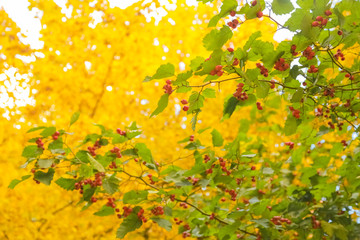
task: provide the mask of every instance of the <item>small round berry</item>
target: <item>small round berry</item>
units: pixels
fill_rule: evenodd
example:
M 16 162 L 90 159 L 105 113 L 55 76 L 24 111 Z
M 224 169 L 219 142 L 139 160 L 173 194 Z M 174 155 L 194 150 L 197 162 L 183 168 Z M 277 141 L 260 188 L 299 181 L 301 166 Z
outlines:
M 262 11 L 258 11 L 260 12 L 257 12 L 257 17 L 260 18 L 263 16 L 263 12 Z
M 230 14 L 233 18 L 236 14 L 236 13 L 233 9 L 231 12 L 230 10 Z
M 327 10 L 324 12 L 326 16 L 329 16 L 333 13 L 329 10 Z
M 184 107 L 183 105 L 183 111 L 188 111 L 189 107 L 190 106 L 185 105 Z
M 343 31 L 341 30 L 340 30 L 336 33 L 340 36 L 343 35 Z
M 182 100 L 181 101 L 181 102 L 183 105 L 188 104 L 188 101 L 184 99 Z

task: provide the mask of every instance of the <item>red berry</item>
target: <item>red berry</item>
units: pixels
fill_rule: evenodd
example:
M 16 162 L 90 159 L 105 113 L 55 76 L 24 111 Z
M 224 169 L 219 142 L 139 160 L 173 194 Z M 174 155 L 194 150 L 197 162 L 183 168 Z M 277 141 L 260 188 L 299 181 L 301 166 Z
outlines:
M 260 10 L 257 14 L 257 17 L 260 18 L 263 16 L 263 12 L 261 11 Z
M 230 10 L 230 14 L 233 18 L 236 14 L 236 13 L 233 9 L 231 12 Z
M 184 99 L 182 100 L 181 101 L 181 102 L 183 105 L 188 104 L 188 101 Z
M 189 106 L 186 105 L 183 107 L 183 111 L 188 111 L 189 107 Z
M 347 72 L 345 75 L 346 78 L 349 78 L 350 76 L 349 72 L 348 74 Z
M 327 10 L 324 12 L 326 16 L 329 16 L 333 13 L 329 10 Z
M 229 48 L 226 49 L 230 52 L 233 52 L 234 50 L 234 49 L 229 47 Z
M 252 170 L 256 170 L 256 166 L 252 166 L 251 169 Z
M 317 16 L 316 19 L 318 21 L 322 21 L 323 19 L 323 17 L 321 16 Z
M 217 65 L 215 68 L 216 73 L 217 72 L 222 70 L 223 66 L 221 65 Z
M 315 27 L 319 26 L 319 22 L 315 21 L 313 21 L 312 24 L 313 27 Z
M 340 30 L 336 33 L 341 36 L 343 33 L 344 32 Z
M 321 23 L 324 27 L 327 23 L 329 21 L 327 20 L 329 19 L 323 19 Z
M 171 84 L 171 80 L 166 80 L 167 85 L 168 84 Z
M 250 4 L 253 6 L 257 5 L 257 1 L 255 0 Z

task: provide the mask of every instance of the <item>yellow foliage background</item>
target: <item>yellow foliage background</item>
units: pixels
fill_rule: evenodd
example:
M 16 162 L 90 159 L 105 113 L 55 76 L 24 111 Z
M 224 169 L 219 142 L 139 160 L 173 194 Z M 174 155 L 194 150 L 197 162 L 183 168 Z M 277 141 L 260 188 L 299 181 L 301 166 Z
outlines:
M 98 123 L 112 129 L 123 128 L 135 120 L 143 131 L 140 140 L 146 143 L 151 150 L 155 160 L 162 164 L 173 162 L 178 163 L 187 153 L 183 151 L 177 141 L 194 134 L 189 126 L 191 116 L 175 109 L 180 107 L 181 95 L 171 96 L 168 108 L 159 116 L 149 119 L 149 115 L 156 107 L 157 102 L 163 91 L 164 81 L 155 81 L 148 83 L 141 83 L 145 76 L 153 74 L 159 65 L 170 62 L 176 65 L 176 71 L 181 73 L 180 64 L 188 66 L 191 60 L 198 55 L 207 57 L 210 53 L 205 50 L 201 42 L 203 36 L 210 30 L 206 28 L 208 21 L 218 8 L 219 4 L 201 4 L 197 7 L 187 5 L 185 0 L 174 1 L 170 7 L 155 1 L 151 3 L 138 2 L 125 9 L 111 8 L 107 1 L 100 0 L 94 5 L 88 1 L 68 0 L 67 7 L 73 8 L 71 17 L 66 17 L 61 8 L 52 1 L 40 0 L 31 0 L 31 6 L 43 11 L 41 32 L 44 45 L 43 49 L 33 49 L 21 43 L 18 35 L 19 29 L 3 10 L 0 11 L 2 21 L 0 38 L 1 52 L 5 57 L 0 58 L 0 68 L 7 78 L 0 81 L 1 93 L 8 96 L 9 101 L 17 99 L 6 82 L 14 81 L 21 86 L 29 86 L 34 103 L 24 106 L 3 106 L 0 111 L 3 116 L 0 120 L 0 142 L 1 146 L 0 165 L 0 239 L 114 239 L 116 230 L 121 222 L 115 217 L 99 217 L 92 215 L 102 204 L 95 204 L 89 209 L 82 212 L 74 205 L 79 198 L 76 192 L 67 192 L 55 185 L 51 187 L 36 184 L 30 180 L 20 184 L 13 190 L 6 188 L 11 180 L 29 173 L 30 169 L 18 169 L 25 161 L 20 155 L 27 141 L 33 135 L 25 133 L 30 127 L 55 125 L 59 128 L 67 128 L 72 112 L 81 111 L 81 116 L 78 122 L 69 130 L 75 134 L 70 140 L 74 143 L 87 134 L 99 130 L 91 124 Z M 209 126 L 217 128 L 226 140 L 231 141 L 236 134 L 239 119 L 249 118 L 250 108 L 245 108 L 235 113 L 232 118 L 220 124 L 224 98 L 235 91 L 236 84 L 221 84 L 216 99 L 207 99 L 197 127 L 201 129 Z M 254 19 L 242 24 L 234 33 L 233 39 L 227 46 L 241 47 L 253 32 L 261 29 L 263 40 L 271 41 L 276 28 L 275 24 L 265 19 Z M 268 148 L 287 140 L 271 134 L 266 126 L 280 124 L 287 115 L 282 105 L 277 114 L 268 119 L 266 123 L 257 123 L 251 126 L 249 135 L 253 140 L 264 139 Z M 128 234 L 127 239 L 180 239 L 175 229 L 169 233 L 158 228 L 149 221 L 139 232 Z M 149 18 L 149 13 L 158 14 L 161 8 L 168 13 L 156 25 L 154 18 Z M 102 21 L 94 26 L 92 15 L 96 10 L 102 14 Z M 206 144 L 210 142 L 210 132 L 201 136 L 201 140 Z M 32 62 L 20 60 L 17 55 L 32 57 Z M 17 71 L 11 76 L 6 72 L 12 67 Z M 257 29 L 261 20 L 263 28 Z

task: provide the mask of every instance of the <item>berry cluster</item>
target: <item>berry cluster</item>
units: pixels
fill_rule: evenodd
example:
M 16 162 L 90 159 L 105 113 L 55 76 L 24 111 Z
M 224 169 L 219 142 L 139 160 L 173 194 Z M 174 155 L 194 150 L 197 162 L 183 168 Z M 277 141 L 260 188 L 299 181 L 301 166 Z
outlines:
M 296 45 L 293 44 L 291 47 L 291 53 L 294 57 L 295 56 L 299 53 L 295 51 L 296 49 Z
M 315 116 L 320 117 L 318 116 L 323 116 L 323 109 L 321 108 L 316 108 L 315 111 Z
M 60 132 L 56 131 L 52 136 L 53 140 L 57 140 L 60 134 Z
M 291 105 L 289 108 L 291 112 L 292 110 L 292 115 L 296 118 L 300 118 L 300 110 L 294 109 Z
M 206 163 L 210 161 L 210 159 L 209 155 L 204 155 L 204 162 Z
M 287 146 L 289 146 L 289 149 L 293 149 L 294 147 L 294 143 L 292 142 L 285 142 L 284 144 Z
M 185 238 L 189 237 L 192 235 L 190 233 L 185 231 L 185 232 L 182 233 L 182 237 Z
M 342 140 L 341 142 L 344 147 L 348 146 L 347 142 L 345 141 L 347 140 Z
M 43 143 L 41 138 L 38 138 L 36 141 L 37 147 L 43 149 L 44 150 L 45 149 L 43 145 L 45 144 Z
M 194 141 L 194 135 L 192 135 L 189 137 L 189 141 L 192 142 Z
M 95 151 L 100 148 L 101 148 L 100 142 L 98 139 L 93 146 L 93 147 L 90 146 L 87 148 L 92 157 L 96 156 L 96 155 Z
M 183 221 L 177 218 L 174 218 L 174 222 L 175 220 L 176 225 L 181 225 L 179 224 L 183 223 Z
M 126 134 L 126 131 L 123 131 L 119 128 L 117 128 L 116 131 L 117 133 L 123 136 L 127 135 Z
M 271 84 L 270 88 L 273 89 L 275 88 L 275 80 L 271 80 L 271 82 L 270 80 Z
M 169 94 L 169 95 L 173 92 L 171 84 L 171 80 L 166 80 L 166 85 L 163 86 L 164 92 L 165 93 Z
M 123 209 L 124 210 L 123 217 L 125 218 L 131 214 L 133 210 L 131 207 L 124 206 Z
M 349 80 L 354 80 L 354 76 L 348 73 L 347 74 L 346 72 L 345 77 L 351 79 Z
M 239 25 L 239 21 L 237 19 L 233 19 L 232 21 L 227 23 L 228 26 L 234 29 Z
M 316 216 L 313 215 L 311 216 L 312 220 L 312 225 L 314 229 L 322 228 L 321 227 L 321 222 L 318 220 L 316 220 Z
M 263 110 L 263 107 L 262 107 L 260 102 L 258 102 L 256 103 L 257 107 L 258 110 Z
M 95 175 L 95 179 L 93 180 L 89 179 L 85 179 L 75 183 L 75 185 L 74 185 L 76 190 L 80 190 L 80 194 L 83 194 L 83 185 L 87 185 L 88 183 L 91 187 L 95 187 L 103 185 L 102 184 L 102 179 L 105 175 L 105 173 L 96 173 Z
M 221 65 L 217 65 L 210 73 L 210 75 L 215 76 L 213 75 L 222 76 L 224 72 L 222 69 L 224 67 Z
M 279 60 L 275 62 L 275 64 L 274 68 L 277 70 L 282 71 L 287 71 L 285 70 L 289 69 L 290 65 L 287 63 L 286 63 L 284 58 L 280 58 Z
M 312 64 L 308 70 L 308 73 L 314 73 L 318 72 L 318 68 L 317 68 L 313 65 Z
M 222 158 L 220 156 L 219 160 L 222 171 L 226 173 L 228 175 L 232 174 L 231 173 L 231 171 L 226 168 L 226 161 Z
M 326 25 L 328 21 L 328 19 L 326 18 L 321 17 L 323 16 L 317 16 L 316 19 L 316 21 L 313 21 L 312 24 L 313 27 L 317 27 L 321 28 L 325 26 L 326 26 Z
M 337 60 L 339 60 L 339 57 L 343 62 L 345 59 L 345 58 L 341 50 L 342 49 L 338 49 L 336 53 L 335 55 L 334 53 L 334 58 Z
M 117 158 L 121 158 L 122 156 L 119 148 L 118 147 L 114 147 L 111 151 L 110 149 L 110 152 L 116 154 L 116 156 Z
M 268 69 L 264 67 L 261 63 L 256 63 L 257 68 L 261 69 L 260 70 L 260 72 L 264 77 L 268 77 Z
M 145 216 L 143 216 L 144 212 L 144 209 L 141 208 L 137 214 L 138 218 L 143 222 L 146 223 L 147 222 L 147 218 L 146 220 Z
M 315 53 L 309 45 L 303 52 L 303 56 L 307 58 L 309 60 L 311 60 L 313 57 L 314 59 Z
M 170 197 L 170 201 L 173 201 L 171 202 L 175 201 L 175 194 L 171 194 Z
M 155 216 L 162 215 L 164 214 L 164 210 L 162 206 L 156 206 L 158 207 L 154 207 L 151 211 L 151 213 L 155 215 Z
M 184 99 L 180 101 L 182 102 L 181 103 L 185 106 L 183 106 L 183 111 L 188 111 L 189 107 L 189 106 L 185 104 L 188 104 L 188 101 Z
M 243 101 L 247 100 L 248 98 L 248 96 L 246 92 L 243 92 L 243 88 L 244 84 L 243 83 L 239 83 L 237 86 L 236 92 L 232 95 L 236 98 L 240 101 L 240 100 Z
M 281 216 L 273 216 L 271 220 L 275 225 L 281 225 L 283 223 L 291 224 L 292 222 L 291 220 L 286 218 L 282 218 Z
M 147 177 L 149 178 L 150 182 L 150 184 L 155 184 L 154 180 L 152 178 L 152 174 L 148 174 Z
M 117 166 L 115 161 L 112 161 L 110 165 L 109 166 L 110 169 L 117 169 Z
M 234 66 L 240 65 L 238 64 L 240 63 L 239 59 L 235 58 L 232 64 Z
M 236 178 L 236 182 L 238 186 L 239 185 L 242 183 L 243 179 L 244 178 Z
M 185 226 L 183 226 L 185 230 L 189 231 L 190 229 L 191 231 L 191 228 L 187 222 L 186 224 L 183 225 Z
M 185 209 L 189 208 L 188 207 L 188 205 L 186 203 L 182 202 L 181 201 L 179 205 L 181 206 L 179 207 L 183 207 Z
M 225 192 L 229 193 L 231 197 L 232 202 L 233 201 L 236 201 L 236 198 L 237 194 L 235 190 L 233 189 L 230 190 L 226 189 Z
M 110 198 L 106 199 L 109 201 L 106 203 L 106 206 L 114 208 L 116 207 L 116 205 L 114 201 L 115 201 L 115 198 Z
M 335 90 L 334 88 L 326 88 L 324 91 L 324 96 L 329 96 L 333 98 L 335 95 L 334 96 Z

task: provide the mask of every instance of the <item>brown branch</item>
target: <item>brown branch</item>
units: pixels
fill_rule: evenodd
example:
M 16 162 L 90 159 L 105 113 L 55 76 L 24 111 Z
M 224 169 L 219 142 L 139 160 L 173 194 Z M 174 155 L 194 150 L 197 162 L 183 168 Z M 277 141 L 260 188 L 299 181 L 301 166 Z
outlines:
M 105 86 L 107 81 L 110 76 L 112 67 L 112 64 L 114 60 L 116 54 L 115 52 L 112 56 L 112 57 L 108 66 L 107 72 L 103 80 L 102 84 L 102 88 L 100 93 L 97 99 L 91 114 L 90 115 L 90 116 L 92 119 L 95 115 L 101 100 L 105 92 Z

